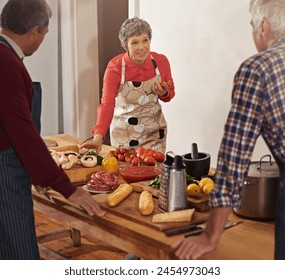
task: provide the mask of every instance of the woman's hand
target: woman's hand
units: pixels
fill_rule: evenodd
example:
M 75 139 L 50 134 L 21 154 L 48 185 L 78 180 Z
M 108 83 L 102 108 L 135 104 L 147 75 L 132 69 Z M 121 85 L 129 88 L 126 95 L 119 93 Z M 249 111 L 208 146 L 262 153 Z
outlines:
M 162 96 L 166 95 L 168 91 L 169 87 L 167 83 L 165 82 L 155 82 L 152 87 L 152 92 L 157 95 L 161 97 Z
M 95 150 L 98 155 L 102 148 L 103 138 L 104 137 L 100 134 L 95 134 L 92 140 L 90 141 L 88 141 L 82 144 L 80 148 L 92 149 L 96 149 Z

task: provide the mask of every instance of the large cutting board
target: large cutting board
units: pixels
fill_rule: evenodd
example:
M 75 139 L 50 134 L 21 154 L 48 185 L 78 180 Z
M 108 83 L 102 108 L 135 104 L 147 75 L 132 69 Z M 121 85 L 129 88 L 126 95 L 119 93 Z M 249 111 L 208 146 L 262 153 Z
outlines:
M 101 166 L 99 165 L 94 166 L 96 167 L 85 167 L 81 165 L 78 164 L 70 169 L 66 169 L 64 170 L 67 175 L 72 183 L 77 185 L 81 185 L 85 184 L 91 179 L 91 175 L 95 173 L 100 170 L 101 170 Z M 71 145 L 61 145 L 57 147 L 53 147 L 49 149 L 61 152 L 72 151 L 77 152 L 78 154 L 79 150 L 78 145 L 74 144 L 69 144 Z
M 194 223 L 201 223 L 205 221 L 208 217 L 208 213 L 195 212 L 191 222 L 183 222 L 161 223 L 152 223 L 152 217 L 154 214 L 161 213 L 158 209 L 158 203 L 157 199 L 154 199 L 155 207 L 153 214 L 146 216 L 141 215 L 138 209 L 139 198 L 140 194 L 136 192 L 132 192 L 128 197 L 115 207 L 108 207 L 107 202 L 108 194 L 102 194 L 94 195 L 93 197 L 104 210 L 140 224 L 161 231 L 163 231 L 170 228 L 174 228 L 187 225 Z

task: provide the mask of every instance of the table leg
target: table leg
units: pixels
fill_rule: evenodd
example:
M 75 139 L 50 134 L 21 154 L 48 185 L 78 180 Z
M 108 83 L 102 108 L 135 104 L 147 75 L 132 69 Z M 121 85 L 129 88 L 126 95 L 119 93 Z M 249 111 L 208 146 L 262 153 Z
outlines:
M 71 227 L 70 230 L 70 235 L 73 242 L 73 244 L 76 248 L 77 247 L 81 245 L 81 233 L 80 231 L 76 229 Z

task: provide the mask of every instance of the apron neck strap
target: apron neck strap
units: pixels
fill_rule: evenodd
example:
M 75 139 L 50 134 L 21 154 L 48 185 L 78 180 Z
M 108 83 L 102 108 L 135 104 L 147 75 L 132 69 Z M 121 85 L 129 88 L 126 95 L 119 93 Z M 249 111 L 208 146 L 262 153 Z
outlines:
M 121 84 L 124 84 L 125 82 L 125 74 L 126 64 L 124 58 L 122 58 L 121 76 Z M 155 72 L 156 72 L 156 75 L 160 76 L 160 73 L 157 65 L 155 60 L 151 54 L 151 60 L 153 64 Z

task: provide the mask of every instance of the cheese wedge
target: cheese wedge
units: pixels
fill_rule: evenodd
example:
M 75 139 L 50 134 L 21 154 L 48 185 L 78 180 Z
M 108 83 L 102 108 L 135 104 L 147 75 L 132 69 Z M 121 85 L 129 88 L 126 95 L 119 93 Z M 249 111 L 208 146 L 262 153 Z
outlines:
M 195 209 L 193 208 L 191 209 L 181 210 L 177 211 L 161 213 L 154 215 L 152 219 L 152 222 L 158 223 L 173 222 L 190 222 L 192 219 Z

